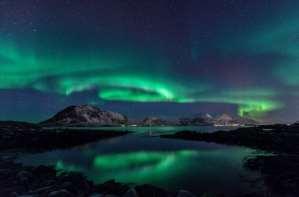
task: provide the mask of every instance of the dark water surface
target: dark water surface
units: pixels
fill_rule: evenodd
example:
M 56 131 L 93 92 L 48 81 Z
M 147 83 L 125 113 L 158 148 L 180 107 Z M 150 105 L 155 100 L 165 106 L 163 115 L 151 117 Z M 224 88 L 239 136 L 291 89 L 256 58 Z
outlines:
M 211 143 L 200 142 L 169 139 L 162 139 L 158 137 L 149 136 L 148 133 L 154 134 L 175 131 L 182 128 L 152 128 L 149 133 L 148 128 L 135 128 L 137 132 L 124 136 L 97 142 L 74 148 L 63 150 L 58 150 L 35 154 L 31 154 L 21 155 L 17 160 L 28 165 L 53 165 L 58 169 L 68 171 L 77 171 L 81 172 L 96 183 L 101 183 L 108 180 L 113 179 L 120 182 L 141 184 L 148 183 L 172 190 L 185 189 L 198 194 L 205 192 L 233 194 L 237 194 L 249 192 L 255 190 L 246 180 L 259 177 L 258 174 L 247 170 L 243 168 L 244 159 L 261 153 L 249 148 L 234 146 L 228 146 Z M 198 131 L 207 132 L 215 131 L 215 128 L 203 127 Z M 117 128 L 118 131 L 125 128 Z

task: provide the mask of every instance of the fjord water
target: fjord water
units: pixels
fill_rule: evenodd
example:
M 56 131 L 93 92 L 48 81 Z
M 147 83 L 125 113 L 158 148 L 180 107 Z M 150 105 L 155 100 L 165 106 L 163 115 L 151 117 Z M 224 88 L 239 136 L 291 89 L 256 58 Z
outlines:
M 113 179 L 120 182 L 127 183 L 142 184 L 146 183 L 151 184 L 172 190 L 184 189 L 199 194 L 204 192 L 234 194 L 238 194 L 254 190 L 249 183 L 248 180 L 259 177 L 257 173 L 249 171 L 243 168 L 244 159 L 259 154 L 257 151 L 248 148 L 235 146 L 228 146 L 211 143 L 160 138 L 148 135 L 148 128 L 144 127 L 142 128 L 135 128 L 137 132 L 125 136 L 104 140 L 78 147 L 35 154 L 27 154 L 19 157 L 18 161 L 28 165 L 53 165 L 58 169 L 64 171 L 77 171 L 83 173 L 91 180 L 97 183 L 101 183 Z M 150 133 L 156 133 L 171 132 L 170 128 L 163 128 L 155 127 L 150 130 Z M 209 132 L 214 130 L 215 128 L 202 127 L 199 131 Z M 181 128 L 172 128 L 172 130 L 186 130 Z M 125 129 L 127 128 L 113 128 L 117 130 Z

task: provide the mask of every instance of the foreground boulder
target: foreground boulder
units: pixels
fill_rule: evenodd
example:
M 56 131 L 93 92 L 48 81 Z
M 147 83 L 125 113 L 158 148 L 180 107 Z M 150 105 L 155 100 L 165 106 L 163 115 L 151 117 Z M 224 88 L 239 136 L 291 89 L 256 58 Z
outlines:
M 169 192 L 168 191 L 161 188 L 155 187 L 151 185 L 146 184 L 144 185 L 136 186 L 135 189 L 137 192 L 138 196 L 143 197 L 154 197 L 152 196 L 159 197 L 170 197 L 175 196 Z
M 177 195 L 176 197 L 197 197 L 195 195 L 188 191 L 184 190 L 180 190 Z

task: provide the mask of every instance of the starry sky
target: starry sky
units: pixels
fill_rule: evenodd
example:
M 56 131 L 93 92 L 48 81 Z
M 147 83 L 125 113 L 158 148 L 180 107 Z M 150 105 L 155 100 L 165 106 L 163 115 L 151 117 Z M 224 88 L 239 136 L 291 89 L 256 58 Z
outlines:
M 139 118 L 147 116 L 158 116 L 166 118 L 182 117 L 200 113 L 220 114 L 225 112 L 233 115 L 273 121 L 295 121 L 299 119 L 299 1 L 295 0 L 276 1 L 272 0 L 150 0 L 25 0 L 0 0 L 0 120 L 9 119 L 31 121 L 40 121 L 69 105 L 90 103 L 104 109 L 121 112 L 133 118 Z

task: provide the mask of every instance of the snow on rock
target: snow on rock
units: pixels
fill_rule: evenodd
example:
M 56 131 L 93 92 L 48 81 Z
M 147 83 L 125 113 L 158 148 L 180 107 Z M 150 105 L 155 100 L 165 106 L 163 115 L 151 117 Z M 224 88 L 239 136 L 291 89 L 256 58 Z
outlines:
M 51 118 L 41 123 L 44 124 L 64 125 L 71 124 L 87 124 L 108 125 L 115 125 L 124 124 L 128 121 L 126 116 L 116 112 L 106 111 L 104 111 L 95 106 L 91 105 L 81 105 L 79 106 L 70 106 L 59 112 Z

